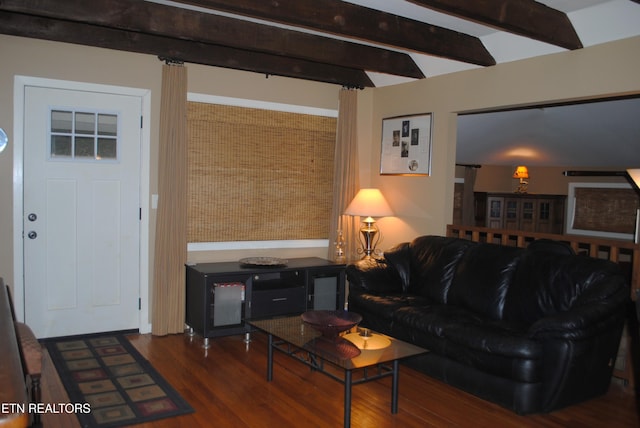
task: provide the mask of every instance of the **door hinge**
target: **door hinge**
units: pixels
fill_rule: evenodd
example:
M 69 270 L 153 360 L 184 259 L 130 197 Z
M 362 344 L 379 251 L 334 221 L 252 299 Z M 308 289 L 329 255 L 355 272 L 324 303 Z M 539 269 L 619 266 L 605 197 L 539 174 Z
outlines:
M 139 220 L 142 220 L 142 209 L 140 206 L 139 211 Z
M 138 301 L 138 309 L 141 310 L 141 298 L 139 298 Z
M 145 116 L 141 116 L 140 119 L 140 127 L 142 130 L 143 126 L 143 117 Z

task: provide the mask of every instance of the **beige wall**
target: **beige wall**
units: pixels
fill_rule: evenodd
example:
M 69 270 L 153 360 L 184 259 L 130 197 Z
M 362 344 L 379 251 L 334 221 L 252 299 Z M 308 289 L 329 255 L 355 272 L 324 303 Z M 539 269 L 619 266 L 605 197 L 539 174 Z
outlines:
M 151 153 L 150 194 L 157 193 L 157 174 L 158 152 L 157 147 L 162 63 L 154 56 L 129 53 L 97 48 L 0 35 L 0 55 L 3 59 L 0 73 L 0 125 L 9 135 L 10 145 L 0 156 L 0 244 L 0 276 L 4 277 L 6 283 L 14 284 L 13 229 L 13 143 L 14 128 L 13 119 L 14 76 L 18 75 L 151 89 Z M 307 106 L 328 109 L 337 109 L 339 86 L 271 76 L 267 78 L 262 75 L 204 66 L 188 64 L 189 92 Z M 152 255 L 155 219 L 152 211 L 149 230 L 150 238 L 150 254 Z M 300 249 L 296 254 L 310 255 L 319 250 Z M 228 257 L 238 257 L 232 253 Z M 150 270 L 154 266 L 151 259 Z M 326 255 L 325 249 L 321 255 Z
M 361 186 L 381 187 L 397 216 L 379 220 L 385 238 L 381 245 L 385 248 L 421 234 L 443 234 L 452 215 L 457 113 L 542 103 L 587 99 L 613 95 L 640 94 L 640 37 L 590 48 L 432 78 L 396 86 L 359 91 L 358 129 Z M 153 56 L 128 53 L 0 35 L 0 53 L 3 59 L 0 73 L 0 125 L 13 138 L 13 99 L 14 75 L 22 75 L 151 89 L 151 194 L 157 190 L 157 148 L 161 63 Z M 337 108 L 339 86 L 255 74 L 189 64 L 189 91 L 193 92 L 333 109 Z M 379 176 L 381 122 L 384 117 L 432 112 L 434 116 L 433 131 L 432 175 L 428 177 Z M 0 271 L 8 283 L 14 283 L 13 258 L 13 150 L 12 145 L 0 155 Z M 282 256 L 309 255 L 317 250 L 285 250 Z M 151 247 L 153 246 L 154 224 L 152 217 L 150 224 Z M 238 258 L 236 252 L 225 252 L 224 258 Z M 538 178 L 533 174 L 530 189 L 534 191 Z M 193 257 L 223 257 L 219 254 L 200 254 Z
M 420 234 L 443 234 L 452 217 L 453 188 L 455 173 L 456 117 L 457 113 L 523 106 L 548 102 L 561 102 L 640 93 L 640 36 L 620 41 L 577 50 L 436 77 L 401 85 L 375 89 L 373 93 L 373 108 L 371 121 L 364 124 L 372 129 L 371 142 L 371 158 L 367 160 L 372 168 L 368 184 L 381 188 L 398 217 L 382 219 L 379 223 L 385 234 L 385 247 L 410 239 Z M 433 135 L 432 175 L 428 177 L 406 177 L 382 176 L 378 174 L 381 122 L 383 118 L 425 112 L 434 112 Z M 532 170 L 531 191 L 535 191 L 543 180 Z M 626 168 L 639 165 L 620 165 Z M 507 188 L 499 190 L 512 191 Z

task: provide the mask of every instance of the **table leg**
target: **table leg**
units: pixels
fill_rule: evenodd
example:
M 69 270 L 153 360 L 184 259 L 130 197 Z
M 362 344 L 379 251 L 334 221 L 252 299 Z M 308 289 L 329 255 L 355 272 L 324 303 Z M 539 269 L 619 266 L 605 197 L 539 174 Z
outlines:
M 352 377 L 352 370 L 345 370 L 344 395 L 344 428 L 350 428 L 351 404 Z
M 392 387 L 392 391 L 391 412 L 392 414 L 396 414 L 398 411 L 398 392 L 399 370 L 399 360 L 394 360 L 393 363 Z
M 268 338 L 268 350 L 267 371 L 267 380 L 268 382 L 272 381 L 273 375 L 273 335 L 269 333 Z

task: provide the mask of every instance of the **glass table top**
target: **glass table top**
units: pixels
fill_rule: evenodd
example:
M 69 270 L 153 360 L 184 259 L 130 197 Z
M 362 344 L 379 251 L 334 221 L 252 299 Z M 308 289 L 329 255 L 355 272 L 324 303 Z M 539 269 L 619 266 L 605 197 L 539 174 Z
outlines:
M 302 321 L 300 316 L 247 321 L 250 325 L 285 342 L 341 367 L 350 370 L 385 363 L 428 352 L 427 350 L 403 341 L 364 328 L 356 327 L 336 338 L 323 337 L 321 333 Z

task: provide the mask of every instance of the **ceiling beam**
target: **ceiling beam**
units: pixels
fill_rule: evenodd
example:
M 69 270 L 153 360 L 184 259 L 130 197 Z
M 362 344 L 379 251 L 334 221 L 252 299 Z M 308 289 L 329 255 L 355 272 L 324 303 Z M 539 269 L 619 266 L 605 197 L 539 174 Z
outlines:
M 424 74 L 409 55 L 395 51 L 299 32 L 222 16 L 203 13 L 137 0 L 2 0 L 0 4 L 0 11 L 4 11 L 88 24 L 138 33 L 211 44 L 267 54 L 292 57 L 297 59 L 343 67 L 415 78 L 424 78 Z M 78 41 L 82 40 L 84 34 L 78 34 Z
M 414 3 L 435 10 L 490 26 L 568 49 L 572 50 L 582 48 L 583 46 L 571 22 L 564 13 L 533 0 L 484 0 L 480 1 L 456 0 L 408 0 Z
M 478 38 L 444 28 L 428 24 L 407 18 L 341 1 L 329 0 L 280 0 L 276 1 L 254 0 L 177 0 L 177 2 L 197 6 L 208 9 L 228 12 L 329 33 L 411 50 L 421 53 L 438 56 L 483 66 L 495 65 L 495 60 Z
M 0 33 L 17 36 L 71 43 L 139 53 L 181 60 L 186 62 L 256 72 L 264 74 L 290 77 L 360 88 L 375 86 L 364 71 L 343 67 L 324 64 L 214 45 L 91 25 L 83 23 L 66 21 L 0 11 Z

